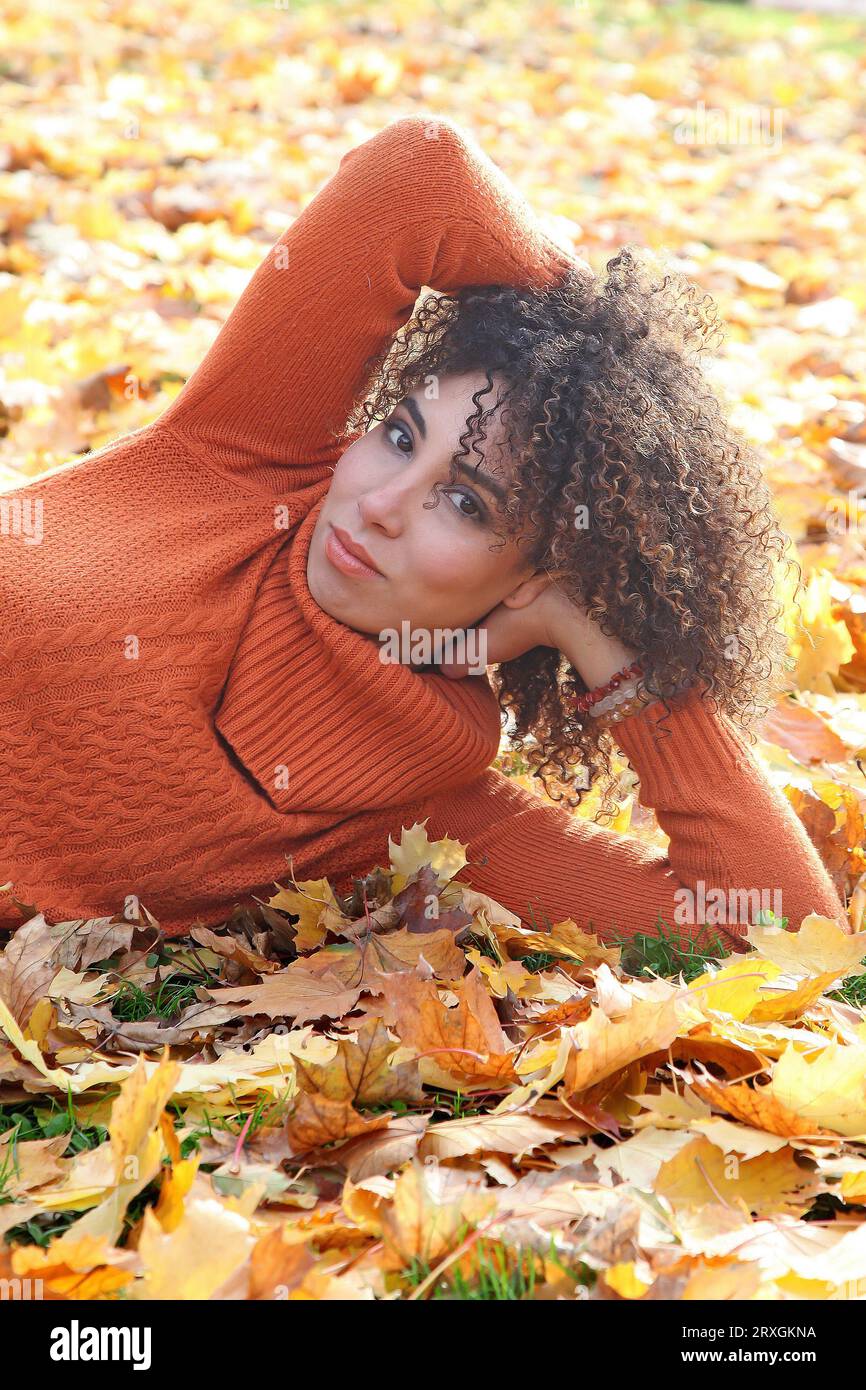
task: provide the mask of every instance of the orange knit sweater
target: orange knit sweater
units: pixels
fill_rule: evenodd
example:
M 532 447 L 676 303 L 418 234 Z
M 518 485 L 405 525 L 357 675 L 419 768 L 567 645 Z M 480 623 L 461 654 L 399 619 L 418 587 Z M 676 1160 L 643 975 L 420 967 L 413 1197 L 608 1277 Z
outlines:
M 355 435 L 341 437 L 368 358 L 405 323 L 423 286 L 452 291 L 473 283 L 548 284 L 571 260 L 543 234 L 528 205 L 470 137 L 446 119 L 412 116 L 398 120 L 344 156 L 336 173 L 266 256 L 199 368 L 158 421 L 7 496 L 42 505 L 41 543 L 5 528 L 0 544 L 3 628 L 0 640 L 0 881 L 53 920 L 114 913 L 134 894 L 174 936 L 198 921 L 211 925 L 288 878 L 288 855 L 298 880 L 329 875 L 338 888 L 387 859 L 387 836 L 426 817 L 430 838 L 448 835 L 467 843 L 471 864 L 458 876 L 530 921 L 571 917 L 602 932 L 652 930 L 658 915 L 673 925 L 678 887 L 780 889 L 792 927 L 813 909 L 845 921 L 844 907 L 786 799 L 769 784 L 734 726 L 689 694 L 667 721 L 672 734 L 657 746 L 652 734 L 658 705 L 621 722 L 617 737 L 671 841 L 668 854 L 594 826 L 527 792 L 491 768 L 500 738 L 500 711 L 486 677 L 457 681 L 379 661 L 375 642 L 332 619 L 314 603 L 304 578 L 309 539 L 336 460 Z M 0 922 L 20 922 L 21 915 L 4 893 Z

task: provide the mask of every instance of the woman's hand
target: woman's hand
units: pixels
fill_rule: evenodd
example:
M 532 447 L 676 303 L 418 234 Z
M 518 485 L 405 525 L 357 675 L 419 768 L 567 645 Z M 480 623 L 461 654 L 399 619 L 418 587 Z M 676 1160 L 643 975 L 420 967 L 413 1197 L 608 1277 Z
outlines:
M 503 601 L 474 626 L 486 639 L 485 665 L 492 665 L 513 659 L 536 646 L 549 646 L 563 651 L 589 688 L 605 683 L 611 676 L 637 660 L 637 654 L 615 638 L 606 636 L 584 610 L 565 595 L 553 579 L 549 579 L 533 599 L 516 607 Z M 457 680 L 468 675 L 468 663 L 444 662 L 438 667 L 441 674 Z

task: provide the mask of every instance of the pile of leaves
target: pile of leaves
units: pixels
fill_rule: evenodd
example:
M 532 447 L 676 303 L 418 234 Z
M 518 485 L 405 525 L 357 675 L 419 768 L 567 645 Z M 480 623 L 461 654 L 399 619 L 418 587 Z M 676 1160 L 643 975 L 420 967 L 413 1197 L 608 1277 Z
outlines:
M 456 881 L 466 848 L 451 839 L 430 843 L 422 824 L 389 841 L 390 867 L 377 866 L 340 899 L 326 880 L 293 883 L 215 931 L 202 927 L 180 942 L 166 942 L 152 916 L 48 924 L 37 914 L 9 936 L 0 963 L 0 1221 L 3 1274 L 56 1299 L 620 1299 L 835 1298 L 866 1290 L 866 1020 L 859 1005 L 866 934 L 845 935 L 834 922 L 812 915 L 794 933 L 773 922 L 750 927 L 748 951 L 668 978 L 624 971 L 620 952 L 566 920 L 534 933 L 495 901 Z

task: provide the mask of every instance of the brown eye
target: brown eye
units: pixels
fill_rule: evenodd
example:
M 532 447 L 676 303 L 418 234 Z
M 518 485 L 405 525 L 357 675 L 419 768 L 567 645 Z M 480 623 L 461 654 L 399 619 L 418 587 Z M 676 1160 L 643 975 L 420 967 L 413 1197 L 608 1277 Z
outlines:
M 390 437 L 392 431 L 398 432 L 409 445 L 408 450 L 402 448 L 398 443 L 394 447 L 404 454 L 411 452 L 412 444 L 412 437 L 401 423 L 394 421 L 385 422 L 385 434 Z
M 483 521 L 485 516 L 484 508 L 478 502 L 474 496 L 470 493 L 454 490 L 456 489 L 442 489 L 450 494 L 453 491 L 458 500 L 454 505 L 460 515 L 474 521 Z M 468 501 L 474 509 L 474 512 L 465 511 L 461 510 L 459 503 Z

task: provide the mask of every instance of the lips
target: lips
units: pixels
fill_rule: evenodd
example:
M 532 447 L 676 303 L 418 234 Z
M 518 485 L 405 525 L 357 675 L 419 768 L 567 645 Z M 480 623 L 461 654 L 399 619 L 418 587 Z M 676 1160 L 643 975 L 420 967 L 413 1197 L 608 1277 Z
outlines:
M 345 573 L 383 577 L 382 573 L 364 547 L 355 542 L 347 531 L 333 525 L 326 541 L 326 552 L 334 564 Z

